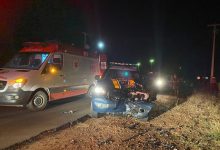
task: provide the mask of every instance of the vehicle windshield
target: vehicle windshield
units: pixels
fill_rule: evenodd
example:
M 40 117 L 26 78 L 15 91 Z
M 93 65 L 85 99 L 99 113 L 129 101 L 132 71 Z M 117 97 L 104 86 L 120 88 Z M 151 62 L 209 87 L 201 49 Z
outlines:
M 39 69 L 42 64 L 43 64 L 47 57 L 48 57 L 49 53 L 39 53 L 35 52 L 37 53 L 19 53 L 12 58 L 4 67 L 4 68 L 8 68 L 25 69 L 29 69 L 34 70 Z
M 138 79 L 139 77 L 139 75 L 137 71 L 126 70 L 112 69 L 108 69 L 110 70 L 106 71 L 105 76 L 105 78 L 118 79 L 123 79 L 121 80 L 126 79 L 126 80 L 129 79 Z

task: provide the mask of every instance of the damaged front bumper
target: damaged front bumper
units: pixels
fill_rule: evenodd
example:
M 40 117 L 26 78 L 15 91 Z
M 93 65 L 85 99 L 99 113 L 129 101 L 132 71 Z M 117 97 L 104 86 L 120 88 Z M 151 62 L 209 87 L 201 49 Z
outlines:
M 113 114 L 122 114 L 127 116 L 128 115 L 139 119 L 143 119 L 148 118 L 150 112 L 154 106 L 154 103 L 145 101 L 137 100 L 139 101 L 132 101 L 128 99 L 123 100 L 121 99 L 115 100 L 111 100 L 103 96 L 104 97 L 94 97 L 92 98 L 91 107 L 91 111 L 96 113 Z
M 138 101 L 134 102 L 134 101 L 132 102 L 127 102 L 126 105 L 126 110 L 125 114 L 140 119 L 148 118 L 149 114 L 149 113 L 152 109 L 154 107 L 154 103 L 143 101 Z
M 126 107 L 123 101 L 113 101 L 108 99 L 104 97 L 93 97 L 91 102 L 92 108 L 91 108 L 93 112 L 102 113 L 120 112 L 124 112 L 126 111 Z

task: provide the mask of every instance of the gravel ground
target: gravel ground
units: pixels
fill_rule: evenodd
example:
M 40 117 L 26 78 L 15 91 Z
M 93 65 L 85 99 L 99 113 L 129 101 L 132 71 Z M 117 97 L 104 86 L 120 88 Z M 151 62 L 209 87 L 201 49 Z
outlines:
M 174 150 L 181 149 L 220 149 L 220 106 L 219 104 L 220 100 L 214 97 L 201 94 L 196 94 L 191 97 L 185 102 L 149 121 L 143 122 L 130 117 L 110 116 L 89 119 L 83 123 L 79 123 L 69 128 L 43 136 L 38 140 L 15 147 L 17 149 L 25 150 L 29 149 L 32 150 L 36 149 L 40 150 L 63 149 L 130 149 L 170 149 Z
M 148 122 L 141 122 L 132 118 L 106 116 L 101 118 L 95 119 L 90 119 L 84 123 L 80 123 L 73 127 L 57 133 L 52 135 L 47 136 L 31 144 L 26 145 L 20 149 L 40 149 L 44 150 L 55 149 L 147 149 L 145 148 L 152 149 L 178 149 L 182 148 L 181 144 L 173 141 L 172 136 L 169 129 L 165 130 L 159 127 L 157 127 L 152 124 Z

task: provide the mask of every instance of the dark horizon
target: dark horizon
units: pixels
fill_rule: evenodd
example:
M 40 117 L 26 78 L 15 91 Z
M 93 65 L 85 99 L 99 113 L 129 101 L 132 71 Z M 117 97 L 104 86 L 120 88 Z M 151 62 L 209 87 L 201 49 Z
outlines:
M 210 76 L 210 69 L 212 42 L 212 28 L 208 28 L 208 24 L 216 23 L 220 23 L 220 15 L 219 17 L 220 5 L 214 1 L 205 2 L 207 1 L 178 1 L 171 0 L 166 2 L 161 0 L 133 2 L 120 0 L 116 2 L 96 0 L 92 1 L 67 0 L 63 1 L 56 0 L 52 1 L 46 0 L 34 0 L 28 1 L 22 0 L 13 2 L 9 2 L 5 0 L 1 0 L 0 13 L 0 17 L 4 20 L 1 24 L 0 35 L 1 52 L 9 49 L 17 49 L 21 43 L 25 41 L 33 41 L 56 40 L 72 42 L 79 46 L 83 46 L 83 36 L 80 32 L 87 32 L 91 47 L 94 48 L 98 40 L 103 40 L 106 46 L 104 50 L 109 56 L 110 60 L 115 61 L 128 62 L 135 63 L 140 61 L 149 67 L 148 59 L 152 57 L 156 59 L 156 66 L 164 71 L 168 70 L 173 71 L 177 70 L 181 66 L 183 72 L 189 77 L 194 77 L 198 75 Z M 217 80 L 220 73 L 220 69 L 217 67 L 220 63 L 219 59 L 220 55 L 219 51 L 220 45 L 218 33 L 216 39 L 216 74 Z M 10 50 L 13 53 L 17 50 Z M 3 57 L 3 52 L 0 56 Z

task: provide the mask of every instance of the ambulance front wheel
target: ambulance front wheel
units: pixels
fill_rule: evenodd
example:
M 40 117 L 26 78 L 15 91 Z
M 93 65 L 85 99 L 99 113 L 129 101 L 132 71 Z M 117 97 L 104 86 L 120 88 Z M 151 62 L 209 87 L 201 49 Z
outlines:
M 48 97 L 46 93 L 42 91 L 37 91 L 32 97 L 28 104 L 27 103 L 27 108 L 32 111 L 39 111 L 45 109 L 45 108 L 47 105 L 48 101 Z

